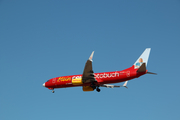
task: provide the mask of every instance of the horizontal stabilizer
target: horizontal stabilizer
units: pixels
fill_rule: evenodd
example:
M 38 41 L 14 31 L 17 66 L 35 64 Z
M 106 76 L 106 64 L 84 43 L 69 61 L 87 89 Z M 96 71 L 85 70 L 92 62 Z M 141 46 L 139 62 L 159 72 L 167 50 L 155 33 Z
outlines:
M 148 72 L 145 74 L 152 74 L 157 75 L 157 73 Z

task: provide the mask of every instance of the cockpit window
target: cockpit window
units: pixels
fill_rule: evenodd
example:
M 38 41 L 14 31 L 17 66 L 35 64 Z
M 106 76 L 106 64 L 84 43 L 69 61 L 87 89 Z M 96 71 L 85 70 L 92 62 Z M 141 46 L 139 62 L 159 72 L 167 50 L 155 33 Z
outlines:
M 51 80 L 46 81 L 49 82 Z

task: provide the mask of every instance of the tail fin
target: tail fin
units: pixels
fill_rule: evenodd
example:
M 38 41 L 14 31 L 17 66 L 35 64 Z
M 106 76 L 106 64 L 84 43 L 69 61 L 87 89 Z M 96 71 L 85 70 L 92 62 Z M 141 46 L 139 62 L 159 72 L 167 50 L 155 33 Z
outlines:
M 146 68 L 148 61 L 149 56 L 151 49 L 152 48 L 146 48 L 145 50 L 137 60 L 134 64 L 134 68 L 137 69 L 139 68 L 140 71 L 142 71 L 146 70 Z

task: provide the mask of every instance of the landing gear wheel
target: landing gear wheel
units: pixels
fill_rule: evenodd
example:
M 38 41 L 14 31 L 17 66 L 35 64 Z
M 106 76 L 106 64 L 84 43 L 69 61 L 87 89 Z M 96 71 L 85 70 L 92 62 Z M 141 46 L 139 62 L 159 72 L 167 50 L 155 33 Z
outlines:
M 52 94 L 53 93 L 56 91 L 52 90 Z
M 100 89 L 98 88 L 95 90 L 98 92 L 100 92 Z
M 93 89 L 93 90 L 97 88 L 94 83 L 90 83 L 92 84 L 90 85 Z

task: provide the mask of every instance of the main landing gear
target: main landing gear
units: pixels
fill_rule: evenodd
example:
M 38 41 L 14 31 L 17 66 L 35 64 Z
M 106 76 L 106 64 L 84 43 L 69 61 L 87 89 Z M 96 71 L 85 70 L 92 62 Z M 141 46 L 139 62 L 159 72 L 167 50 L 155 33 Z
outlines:
M 95 85 L 92 81 L 91 86 L 93 89 L 94 90 L 95 88 L 97 92 L 100 92 L 99 86 Z
M 96 89 L 97 92 L 100 92 L 100 90 L 98 86 Z

